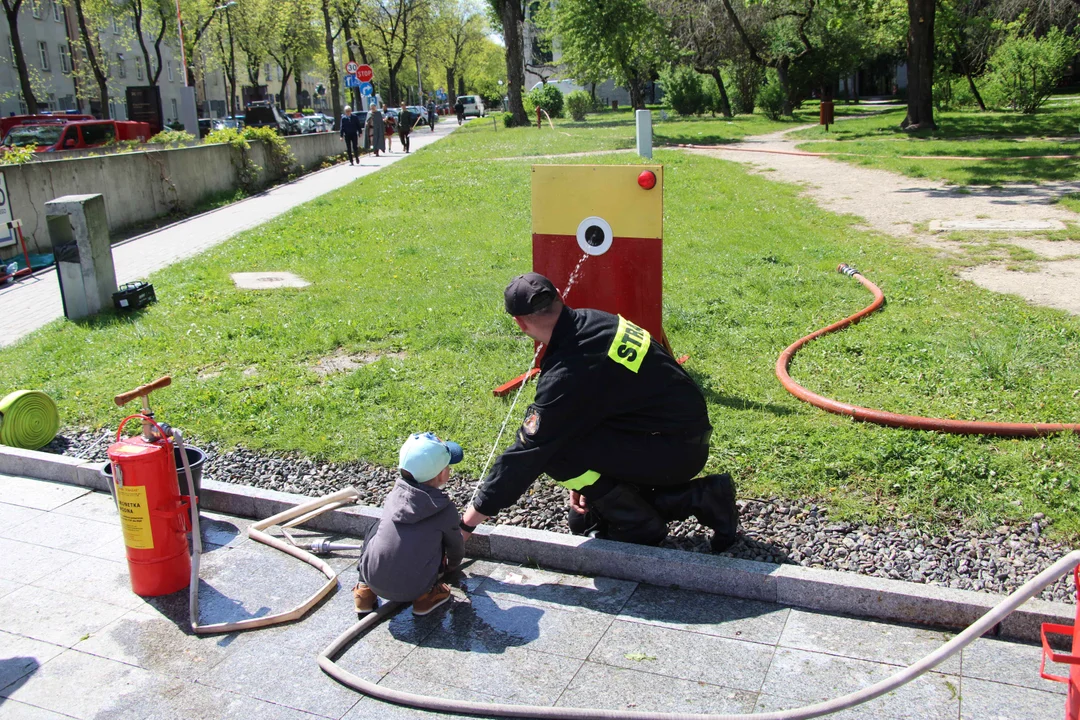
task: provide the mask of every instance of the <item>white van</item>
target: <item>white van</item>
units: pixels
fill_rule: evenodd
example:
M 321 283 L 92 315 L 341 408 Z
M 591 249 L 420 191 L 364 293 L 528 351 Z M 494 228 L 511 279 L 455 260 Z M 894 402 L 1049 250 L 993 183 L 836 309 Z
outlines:
M 464 106 L 464 116 L 484 117 L 487 114 L 481 98 L 477 95 L 460 95 L 456 97 Z

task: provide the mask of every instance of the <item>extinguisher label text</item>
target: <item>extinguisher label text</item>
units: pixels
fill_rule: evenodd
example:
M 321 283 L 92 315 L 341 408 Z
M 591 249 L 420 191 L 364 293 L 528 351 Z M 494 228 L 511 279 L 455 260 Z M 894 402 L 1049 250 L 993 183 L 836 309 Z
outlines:
M 154 548 L 153 538 L 146 495 L 146 488 L 142 486 L 116 487 L 119 513 L 125 544 L 128 548 L 147 550 Z

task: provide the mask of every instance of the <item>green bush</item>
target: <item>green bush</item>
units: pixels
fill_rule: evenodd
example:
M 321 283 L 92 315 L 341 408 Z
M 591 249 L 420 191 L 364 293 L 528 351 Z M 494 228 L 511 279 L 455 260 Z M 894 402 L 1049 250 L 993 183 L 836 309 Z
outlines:
M 539 86 L 527 94 L 534 112 L 536 107 L 540 107 L 552 118 L 562 117 L 564 100 L 563 95 L 559 89 L 553 85 L 547 84 Z
M 785 92 L 774 71 L 770 70 L 768 74 L 768 80 L 757 92 L 756 103 L 769 120 L 779 120 L 782 114 L 785 98 Z
M 659 81 L 664 91 L 664 105 L 669 107 L 682 116 L 699 115 L 705 108 L 707 99 L 703 89 L 701 76 L 688 66 L 667 67 L 661 71 Z
M 567 109 L 574 121 L 584 121 L 588 111 L 592 108 L 592 100 L 589 94 L 581 90 L 576 90 L 569 93 L 565 98 Z
M 0 153 L 0 165 L 19 165 L 27 163 L 31 161 L 35 158 L 36 152 L 34 146 L 12 146 Z
M 174 146 L 179 145 L 184 145 L 195 140 L 193 135 L 182 130 L 178 131 L 177 130 L 167 129 L 160 132 L 149 139 L 148 143 Z
M 1044 37 L 1037 39 L 1031 36 L 1010 37 L 995 50 L 987 64 L 994 78 L 1003 103 L 1012 109 L 1028 114 L 1034 113 L 1050 95 L 1067 70 L 1072 59 L 1080 50 L 1080 41 L 1055 26 Z
M 733 68 L 730 99 L 732 104 L 732 111 L 736 114 L 753 114 L 758 91 L 765 79 L 764 72 L 760 66 L 748 60 L 744 60 L 734 64 Z
M 243 136 L 248 140 L 262 140 L 270 150 L 271 161 L 280 175 L 284 176 L 289 174 L 296 162 L 296 158 L 285 138 L 272 128 L 268 127 L 248 127 L 243 129 Z
M 248 150 L 250 146 L 243 134 L 235 128 L 224 127 L 210 132 L 203 140 L 203 144 L 228 144 L 239 150 L 244 151 Z

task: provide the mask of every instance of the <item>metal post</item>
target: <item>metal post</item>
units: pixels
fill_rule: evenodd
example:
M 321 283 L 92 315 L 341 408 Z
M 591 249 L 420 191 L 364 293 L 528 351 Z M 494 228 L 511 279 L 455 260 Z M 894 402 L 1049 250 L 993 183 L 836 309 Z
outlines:
M 651 112 L 648 110 L 636 110 L 636 136 L 637 152 L 639 156 L 648 159 L 652 159 L 652 139 Z

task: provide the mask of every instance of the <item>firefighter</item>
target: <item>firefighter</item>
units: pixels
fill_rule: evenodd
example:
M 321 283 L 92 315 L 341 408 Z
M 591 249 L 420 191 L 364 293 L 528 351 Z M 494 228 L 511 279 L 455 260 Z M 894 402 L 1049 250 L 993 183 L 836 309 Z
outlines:
M 694 479 L 708 460 L 711 429 L 702 390 L 647 331 L 619 316 L 594 309 L 576 310 L 564 305 L 551 281 L 535 272 L 516 277 L 504 290 L 505 308 L 525 334 L 546 346 L 534 402 L 528 407 L 514 443 L 503 452 L 477 490 L 460 524 L 466 538 L 482 522 L 515 503 L 542 472 L 570 491 L 570 531 L 622 541 L 656 546 L 667 536 L 667 522 L 693 516 L 714 531 L 710 547 L 719 553 L 736 541 L 738 521 L 734 484 L 727 473 Z

